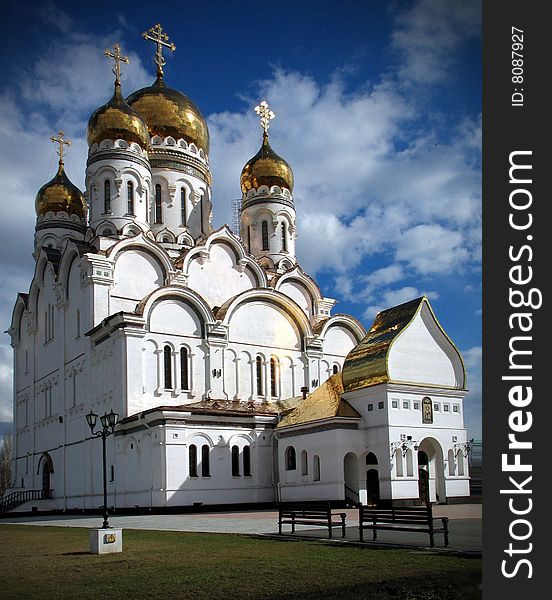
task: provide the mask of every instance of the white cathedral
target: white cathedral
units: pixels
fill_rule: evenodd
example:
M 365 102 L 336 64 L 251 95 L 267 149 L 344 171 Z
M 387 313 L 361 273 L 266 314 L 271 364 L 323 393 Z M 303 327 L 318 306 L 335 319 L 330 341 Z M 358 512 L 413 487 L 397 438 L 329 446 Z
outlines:
M 14 454 L 12 490 L 40 490 L 39 510 L 95 509 L 103 504 L 102 444 L 91 434 L 85 415 L 115 412 L 120 416 L 113 434 L 106 439 L 108 507 L 158 509 L 195 506 L 322 500 L 376 503 L 453 502 L 469 496 L 468 445 L 464 421 L 465 371 L 461 355 L 442 328 L 425 296 L 379 313 L 368 332 L 353 316 L 331 313 L 336 300 L 323 296 L 315 281 L 301 269 L 295 255 L 296 223 L 292 169 L 269 145 L 268 126 L 273 114 L 264 102 L 257 108 L 263 130 L 262 146 L 241 171 L 240 236 L 226 226 L 213 230 L 208 126 L 199 109 L 187 96 L 164 83 L 162 48 L 175 49 L 158 25 L 143 36 L 156 42 L 157 79 L 151 86 L 122 97 L 119 64 L 124 60 L 117 45 L 108 55 L 116 59 L 114 96 L 91 116 L 86 133 L 89 147 L 84 195 L 67 177 L 63 165 L 64 137 L 58 137 L 60 160 L 57 174 L 36 196 L 35 273 L 28 293 L 18 294 L 9 331 L 14 349 Z

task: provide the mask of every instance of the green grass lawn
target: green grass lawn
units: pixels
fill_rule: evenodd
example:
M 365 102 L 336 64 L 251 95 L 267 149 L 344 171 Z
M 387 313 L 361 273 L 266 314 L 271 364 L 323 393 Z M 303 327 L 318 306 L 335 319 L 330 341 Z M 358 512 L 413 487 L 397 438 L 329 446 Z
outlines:
M 481 560 L 407 550 L 362 548 L 330 545 L 314 541 L 284 541 L 235 535 L 123 530 L 123 553 L 103 556 L 88 554 L 88 529 L 0 525 L 0 599 L 46 598 L 50 600 L 120 599 L 129 600 L 148 598 L 198 600 L 241 599 L 316 600 L 320 599 L 415 600 L 468 600 L 480 598 Z

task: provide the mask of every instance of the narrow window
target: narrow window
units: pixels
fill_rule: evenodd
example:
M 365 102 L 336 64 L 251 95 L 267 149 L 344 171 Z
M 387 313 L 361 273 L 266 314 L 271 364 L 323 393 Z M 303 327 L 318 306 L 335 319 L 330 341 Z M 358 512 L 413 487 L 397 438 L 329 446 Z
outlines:
M 262 250 L 269 250 L 268 226 L 268 225 L 267 221 L 263 221 L 262 224 Z
M 270 361 L 270 366 L 271 388 L 271 395 L 272 397 L 276 397 L 277 393 L 276 378 L 276 362 L 275 358 L 271 358 Z
M 189 390 L 188 363 L 188 352 L 187 348 L 183 347 L 180 350 L 180 376 L 181 380 L 180 382 L 180 386 L 182 390 Z
M 192 444 L 189 448 L 189 471 L 190 477 L 198 477 L 197 466 L 197 449 L 196 445 Z
M 248 224 L 247 231 L 248 246 L 248 250 L 251 254 L 251 229 L 249 225 Z
M 162 198 L 161 185 L 156 183 L 155 190 L 155 223 L 162 223 Z
M 210 477 L 210 450 L 209 445 L 206 444 L 202 446 L 201 453 L 201 471 L 202 477 Z
M 407 452 L 406 459 L 407 476 L 410 477 L 414 476 L 413 475 L 413 455 L 412 450 L 409 449 Z
M 239 447 L 235 445 L 236 446 L 232 446 L 231 452 L 232 464 L 232 476 L 237 477 L 241 476 L 240 475 L 239 454 Z
M 281 227 L 282 235 L 282 250 L 283 252 L 287 252 L 287 238 L 286 234 L 285 223 L 282 223 L 282 229 Z
M 320 459 L 318 455 L 313 456 L 313 480 L 316 481 L 320 481 Z
M 263 385 L 262 368 L 263 370 L 262 358 L 259 356 L 257 356 L 256 361 L 256 377 L 257 395 L 263 395 Z
M 243 472 L 244 476 L 251 476 L 251 455 L 250 446 L 245 446 L 243 449 Z
M 296 470 L 296 454 L 294 446 L 289 446 L 286 450 L 285 454 L 285 458 L 286 470 L 290 471 L 291 470 Z
M 104 182 L 104 213 L 107 214 L 111 213 L 111 190 L 110 181 L 111 180 L 107 179 Z
M 80 336 L 80 312 L 78 309 L 76 312 L 76 338 L 77 340 Z
M 128 181 L 127 184 L 127 213 L 130 215 L 134 215 L 134 186 L 132 181 Z
M 339 371 L 339 366 L 337 365 L 333 365 L 333 374 L 337 374 Z
M 404 476 L 403 465 L 403 459 L 402 452 L 400 448 L 397 448 L 395 451 L 396 474 L 397 477 L 402 477 Z
M 454 476 L 455 474 L 455 463 L 454 450 L 450 449 L 448 452 L 448 464 L 449 476 Z
M 110 468 L 110 482 L 113 482 L 115 479 L 115 472 L 114 465 L 111 465 Z
M 25 350 L 25 374 L 29 373 L 28 372 L 29 365 L 28 358 L 28 350 Z
M 170 346 L 164 346 L 164 385 L 165 389 L 172 389 L 172 367 L 171 363 L 172 359 L 172 354 Z
M 305 449 L 301 453 L 301 473 L 304 477 L 308 475 L 308 455 Z
M 185 189 L 183 186 L 181 189 L 181 223 L 184 227 L 185 226 L 187 225 L 186 204 L 186 198 Z

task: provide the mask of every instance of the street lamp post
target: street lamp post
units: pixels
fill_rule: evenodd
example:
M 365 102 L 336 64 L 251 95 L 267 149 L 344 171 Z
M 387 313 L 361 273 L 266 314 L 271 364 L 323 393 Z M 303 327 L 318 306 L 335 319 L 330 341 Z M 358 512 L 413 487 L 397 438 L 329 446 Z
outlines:
M 108 521 L 107 494 L 107 475 L 106 452 L 106 438 L 110 435 L 114 433 L 114 428 L 117 422 L 119 415 L 112 410 L 109 414 L 105 413 L 100 418 L 102 429 L 94 432 L 96 426 L 98 415 L 92 411 L 85 416 L 93 436 L 102 438 L 103 460 L 103 494 L 104 498 L 103 507 L 103 522 L 102 529 L 110 528 Z

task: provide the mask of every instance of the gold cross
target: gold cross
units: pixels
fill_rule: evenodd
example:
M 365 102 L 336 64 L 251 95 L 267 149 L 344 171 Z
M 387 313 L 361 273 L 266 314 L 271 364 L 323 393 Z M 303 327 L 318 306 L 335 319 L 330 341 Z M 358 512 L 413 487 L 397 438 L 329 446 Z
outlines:
M 255 112 L 261 117 L 260 120 L 261 126 L 263 129 L 266 136 L 270 125 L 269 123 L 275 116 L 275 114 L 269 107 L 266 101 L 264 99 L 259 105 L 254 108 Z
M 128 56 L 122 56 L 120 52 L 120 44 L 114 44 L 114 50 L 113 52 L 108 49 L 105 50 L 104 55 L 107 57 L 114 59 L 115 65 L 112 71 L 116 77 L 115 85 L 120 85 L 120 78 L 121 74 L 120 63 L 123 62 L 127 64 L 130 62 Z
M 63 163 L 63 156 L 64 152 L 63 147 L 65 145 L 70 146 L 72 141 L 64 139 L 64 134 L 61 130 L 57 133 L 59 137 L 51 136 L 50 139 L 53 143 L 59 144 L 59 148 L 57 152 L 60 158 L 59 162 L 61 166 Z
M 154 61 L 157 66 L 157 76 L 162 79 L 163 75 L 163 67 L 166 62 L 162 54 L 163 47 L 165 47 L 172 51 L 176 50 L 175 43 L 168 43 L 169 36 L 163 32 L 162 26 L 159 23 L 142 34 L 143 38 L 146 40 L 153 41 L 157 47 Z

